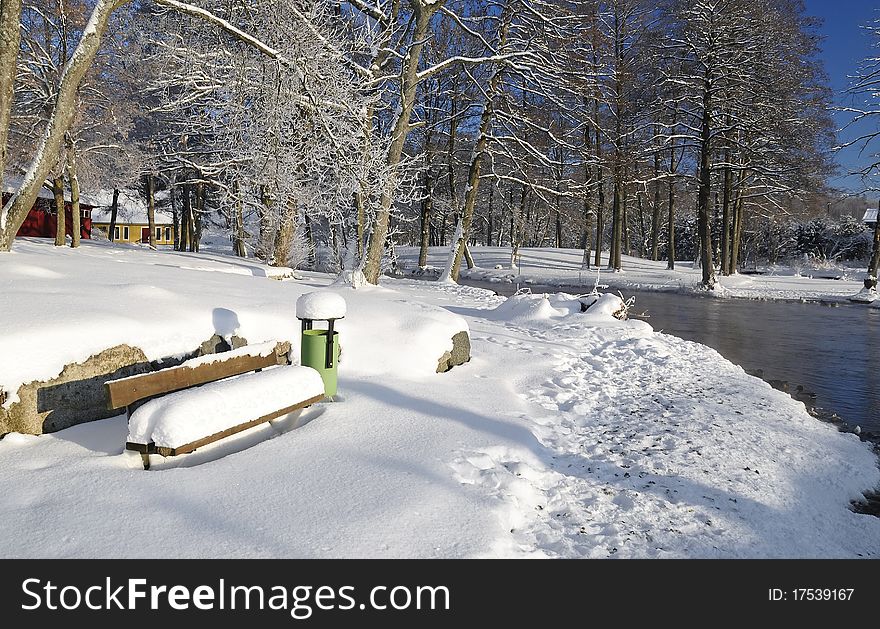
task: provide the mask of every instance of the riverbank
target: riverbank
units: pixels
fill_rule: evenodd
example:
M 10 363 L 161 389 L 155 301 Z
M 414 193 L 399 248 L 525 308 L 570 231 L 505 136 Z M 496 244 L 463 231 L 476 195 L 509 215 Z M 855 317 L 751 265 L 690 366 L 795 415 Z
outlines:
M 854 512 L 850 504 L 880 486 L 876 457 L 867 445 L 811 418 L 803 406 L 704 346 L 655 331 L 646 321 L 615 319 L 620 303 L 613 295 L 586 310 L 572 296 L 528 296 L 506 301 L 484 290 L 409 280 L 383 280 L 383 287 L 358 290 L 337 286 L 349 302 L 342 339 L 338 401 L 316 406 L 300 418 L 300 427 L 236 452 L 204 453 L 189 466 L 145 472 L 121 453 L 128 429 L 122 415 L 37 437 L 10 433 L 0 443 L 0 554 L 6 557 L 104 557 L 138 555 L 156 557 L 880 557 L 880 519 Z M 256 340 L 298 335 L 292 307 L 301 292 L 329 287 L 335 278 L 307 272 L 302 280 L 270 280 L 256 261 L 85 244 L 81 251 L 59 250 L 46 243 L 22 243 L 0 266 L 4 328 L 0 341 L 0 372 L 15 375 L 22 348 L 13 322 L 28 324 L 30 356 L 52 361 L 51 341 L 71 319 L 114 335 L 118 329 L 163 343 L 180 342 L 179 335 L 214 330 L 213 311 L 235 312 L 241 333 Z M 422 370 L 415 314 L 441 311 L 469 328 L 473 360 L 442 375 Z M 50 302 L 67 310 L 42 313 Z M 75 348 L 80 335 L 63 336 Z
M 599 271 L 582 269 L 583 251 L 577 249 L 521 248 L 518 269 L 510 269 L 510 247 L 474 247 L 471 251 L 477 268 L 462 271 L 462 277 L 470 280 L 527 287 L 537 285 L 578 292 L 590 291 L 597 281 L 612 291 L 625 290 L 695 294 L 706 296 L 758 300 L 767 300 L 834 305 L 844 303 L 863 288 L 864 268 L 838 267 L 817 268 L 767 267 L 754 269 L 745 274 L 718 278 L 720 289 L 710 293 L 700 289 L 701 270 L 691 261 L 678 261 L 674 271 L 666 270 L 666 262 L 623 256 L 623 271 L 607 272 L 608 253 L 604 251 Z M 429 274 L 438 275 L 448 256 L 448 247 L 431 247 L 428 259 Z M 417 270 L 418 249 L 414 247 L 398 247 L 397 253 L 406 273 Z
M 870 433 L 880 436 L 880 393 L 874 375 L 879 368 L 874 350 L 880 340 L 880 311 L 854 304 L 833 304 L 833 308 L 819 308 L 801 301 L 726 299 L 713 299 L 694 293 L 625 290 L 621 291 L 625 298 L 633 300 L 629 316 L 647 321 L 657 330 L 710 346 L 731 361 L 817 410 L 817 414 L 846 430 L 857 431 L 861 438 L 876 440 Z M 496 291 L 503 296 L 514 295 L 517 285 L 502 283 L 490 283 L 463 278 L 462 284 Z M 526 289 L 538 293 L 555 293 L 558 289 L 548 286 L 531 285 Z M 569 292 L 584 292 L 573 288 Z

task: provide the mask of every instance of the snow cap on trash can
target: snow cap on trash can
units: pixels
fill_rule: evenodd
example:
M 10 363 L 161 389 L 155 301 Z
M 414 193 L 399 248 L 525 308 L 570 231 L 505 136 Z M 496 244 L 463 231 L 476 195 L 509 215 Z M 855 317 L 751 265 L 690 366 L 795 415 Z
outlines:
M 319 291 L 303 294 L 297 299 L 296 306 L 296 315 L 298 319 L 322 320 L 339 319 L 344 318 L 346 313 L 346 303 L 343 297 L 337 293 L 330 291 Z

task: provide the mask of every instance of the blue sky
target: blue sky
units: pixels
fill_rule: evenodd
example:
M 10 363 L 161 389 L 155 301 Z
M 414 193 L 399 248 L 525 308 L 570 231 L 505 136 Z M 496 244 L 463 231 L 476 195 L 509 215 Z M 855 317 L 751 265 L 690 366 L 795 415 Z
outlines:
M 853 74 L 862 60 L 869 55 L 871 40 L 861 26 L 880 16 L 880 0 L 804 0 L 808 14 L 821 18 L 823 22 L 819 32 L 824 36 L 822 57 L 830 82 L 839 104 L 846 102 L 841 93 L 848 85 L 848 76 Z M 861 190 L 864 184 L 858 177 L 845 176 L 863 164 L 866 159 L 860 158 L 858 149 L 849 149 L 837 154 L 837 160 L 841 167 L 841 174 L 828 182 L 833 186 L 853 191 Z M 840 140 L 844 141 L 857 135 L 857 129 L 849 129 L 841 133 Z M 835 114 L 835 120 L 840 128 L 850 118 L 847 114 Z

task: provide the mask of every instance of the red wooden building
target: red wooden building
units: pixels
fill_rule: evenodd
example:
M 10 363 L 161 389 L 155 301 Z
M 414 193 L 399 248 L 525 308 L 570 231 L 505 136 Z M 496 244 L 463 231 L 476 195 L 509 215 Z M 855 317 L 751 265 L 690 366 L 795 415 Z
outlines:
M 24 236 L 54 238 L 56 234 L 57 224 L 57 218 L 53 196 L 47 191 L 41 191 L 38 197 L 25 220 L 17 232 L 17 236 Z M 81 238 L 90 240 L 92 223 L 91 214 L 93 207 L 81 200 L 80 205 Z M 65 231 L 67 235 L 72 236 L 72 209 L 68 191 L 65 191 Z M 11 196 L 11 192 L 6 191 L 2 196 L 4 205 Z

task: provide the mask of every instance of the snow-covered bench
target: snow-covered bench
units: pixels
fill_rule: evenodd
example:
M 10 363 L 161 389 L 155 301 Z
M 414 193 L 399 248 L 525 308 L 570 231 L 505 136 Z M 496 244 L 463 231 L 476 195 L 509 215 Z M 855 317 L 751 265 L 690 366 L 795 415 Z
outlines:
M 129 434 L 125 449 L 138 452 L 142 455 L 145 467 L 149 467 L 149 455 L 174 456 L 191 452 L 198 448 L 261 424 L 284 416 L 323 400 L 324 386 L 320 374 L 313 368 L 289 365 L 288 357 L 289 345 L 269 343 L 196 358 L 177 366 L 106 383 L 110 408 L 126 407 L 129 421 Z

